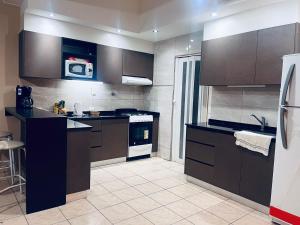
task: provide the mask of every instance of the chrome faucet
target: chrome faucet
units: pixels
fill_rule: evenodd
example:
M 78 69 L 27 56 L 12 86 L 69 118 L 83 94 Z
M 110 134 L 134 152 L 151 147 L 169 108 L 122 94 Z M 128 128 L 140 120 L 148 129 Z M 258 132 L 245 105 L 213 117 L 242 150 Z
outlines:
M 251 114 L 251 116 L 255 118 L 261 125 L 261 131 L 264 131 L 265 127 L 266 126 L 267 126 L 266 118 L 264 117 L 263 116 L 260 120 L 255 114 Z

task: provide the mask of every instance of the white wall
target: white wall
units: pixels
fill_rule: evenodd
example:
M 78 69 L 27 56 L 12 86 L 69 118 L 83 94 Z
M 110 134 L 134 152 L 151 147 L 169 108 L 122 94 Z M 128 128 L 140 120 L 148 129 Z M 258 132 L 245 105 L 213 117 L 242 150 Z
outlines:
M 300 5 L 300 0 L 287 0 L 281 2 L 269 5 L 256 9 L 237 14 L 209 22 L 204 25 L 204 40 L 207 40 L 242 33 L 262 29 L 277 26 L 294 23 L 299 21 L 300 11 L 299 13 Z
M 99 30 L 76 24 L 61 21 L 47 18 L 25 13 L 24 20 L 24 29 L 30 31 L 42 33 L 57 36 L 59 36 L 76 39 L 92 42 L 109 46 L 116 47 L 144 52 L 153 53 L 154 49 L 154 46 L 152 42 L 142 40 L 124 36 Z
M 161 113 L 159 127 L 159 148 L 158 155 L 165 159 L 170 159 L 172 132 L 172 117 L 173 105 L 172 103 L 173 97 L 174 79 L 175 57 L 179 55 L 191 54 L 196 53 L 200 53 L 201 51 L 202 32 L 197 32 L 192 34 L 183 36 L 159 42 L 155 44 L 155 49 L 154 76 L 153 87 L 149 88 L 146 88 L 145 95 L 145 110 L 157 111 Z M 190 41 L 191 39 L 195 41 L 192 44 Z M 190 47 L 188 51 L 186 47 Z

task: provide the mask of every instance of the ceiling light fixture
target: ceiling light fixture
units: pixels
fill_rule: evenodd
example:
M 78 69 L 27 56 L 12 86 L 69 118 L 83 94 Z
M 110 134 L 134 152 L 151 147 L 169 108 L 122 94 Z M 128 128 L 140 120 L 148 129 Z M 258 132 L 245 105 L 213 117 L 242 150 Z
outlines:
M 121 33 L 121 30 L 119 29 L 116 31 L 119 33 Z
M 212 17 L 216 17 L 218 15 L 217 12 L 213 12 L 211 15 Z
M 193 43 L 195 41 L 192 39 L 189 41 Z
M 158 29 L 154 29 L 153 31 L 154 33 L 158 33 L 159 32 Z
M 52 13 L 50 13 L 50 17 L 53 17 L 55 15 Z

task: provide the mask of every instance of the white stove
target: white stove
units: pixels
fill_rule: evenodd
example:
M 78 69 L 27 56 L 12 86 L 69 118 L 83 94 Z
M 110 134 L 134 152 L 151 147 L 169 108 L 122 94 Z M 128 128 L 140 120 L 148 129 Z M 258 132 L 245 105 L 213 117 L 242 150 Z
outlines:
M 123 110 L 126 112 L 121 112 L 121 114 L 130 116 L 129 117 L 129 143 L 128 158 L 131 158 L 141 156 L 146 156 L 151 155 L 152 151 L 152 138 L 153 116 L 145 113 L 140 113 L 139 111 L 135 110 L 129 111 L 131 110 Z M 120 109 L 119 112 L 120 114 Z

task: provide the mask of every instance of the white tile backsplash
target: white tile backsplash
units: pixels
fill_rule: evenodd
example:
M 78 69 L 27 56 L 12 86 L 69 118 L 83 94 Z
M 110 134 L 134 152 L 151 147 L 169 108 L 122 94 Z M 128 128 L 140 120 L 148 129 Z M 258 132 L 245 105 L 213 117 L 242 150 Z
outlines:
M 262 116 L 266 117 L 268 124 L 272 126 L 276 127 L 277 123 L 277 115 L 279 100 L 280 86 L 269 86 L 271 87 L 257 88 L 239 88 L 217 87 L 211 87 L 210 90 L 209 118 L 230 121 L 247 123 L 254 124 L 258 122 L 249 115 L 254 114 L 260 117 Z
M 83 109 L 84 110 L 88 110 L 92 107 L 96 110 L 114 110 L 117 108 L 126 108 L 131 107 L 133 108 L 144 109 L 144 102 L 145 96 L 144 91 L 144 87 L 127 86 L 119 85 L 114 85 L 104 84 L 99 82 L 79 81 L 46 80 L 36 80 L 32 81 L 22 80 L 22 83 L 33 87 L 32 95 L 34 100 L 34 105 L 37 107 L 43 108 L 47 110 L 52 110 L 54 103 L 60 100 L 65 100 L 67 110 L 72 111 L 75 103 L 80 103 Z

